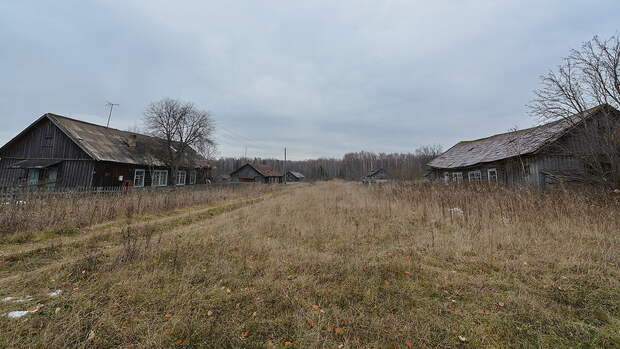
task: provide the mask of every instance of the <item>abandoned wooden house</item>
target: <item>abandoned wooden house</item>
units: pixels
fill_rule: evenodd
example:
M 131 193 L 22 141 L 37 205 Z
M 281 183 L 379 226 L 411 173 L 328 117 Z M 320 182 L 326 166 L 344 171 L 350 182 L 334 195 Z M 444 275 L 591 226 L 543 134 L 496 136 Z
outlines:
M 192 185 L 205 183 L 209 174 L 207 161 L 191 148 L 186 152 L 175 176 L 176 180 L 172 184 L 171 168 L 164 163 L 162 155 L 167 149 L 168 143 L 163 139 L 106 127 L 49 113 L 42 116 L 6 144 L 0 148 L 0 187 L 17 187 L 52 190 L 68 188 L 118 187 L 120 186 L 145 187 L 149 186 L 160 187 L 171 185 Z
M 283 176 L 278 170 L 264 165 L 247 163 L 236 170 L 230 174 L 231 182 L 235 183 L 244 182 L 249 183 L 253 182 L 256 183 L 283 183 Z
M 305 177 L 302 173 L 295 171 L 288 171 L 286 174 L 286 181 L 289 182 L 297 182 L 302 181 L 306 178 Z
M 566 181 L 587 176 L 590 164 L 585 161 L 586 156 L 584 150 L 608 135 L 618 134 L 620 117 L 620 112 L 609 105 L 602 105 L 575 115 L 535 127 L 496 135 L 476 140 L 459 142 L 439 156 L 428 163 L 430 170 L 427 176 L 432 180 L 441 180 L 449 182 L 497 183 L 520 186 L 529 185 L 544 189 Z M 601 155 L 602 166 L 610 166 Z
M 378 181 L 382 181 L 386 180 L 386 174 L 384 169 L 382 168 L 378 168 L 380 169 L 376 169 L 369 171 L 367 175 L 362 178 L 362 182 L 367 183 L 369 183 Z

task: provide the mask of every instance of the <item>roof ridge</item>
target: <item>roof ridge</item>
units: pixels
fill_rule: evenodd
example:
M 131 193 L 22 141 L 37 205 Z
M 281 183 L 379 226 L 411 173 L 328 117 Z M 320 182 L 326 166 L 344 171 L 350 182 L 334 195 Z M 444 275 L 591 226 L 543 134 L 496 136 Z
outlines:
M 131 134 L 139 135 L 141 136 L 154 138 L 163 139 L 164 138 L 149 135 L 137 132 L 123 130 L 111 127 L 108 127 L 91 122 L 86 121 L 70 117 L 63 115 L 52 113 L 46 113 L 46 115 L 51 116 L 58 118 L 63 118 L 68 120 L 85 124 L 94 126 L 105 129 L 121 132 Z

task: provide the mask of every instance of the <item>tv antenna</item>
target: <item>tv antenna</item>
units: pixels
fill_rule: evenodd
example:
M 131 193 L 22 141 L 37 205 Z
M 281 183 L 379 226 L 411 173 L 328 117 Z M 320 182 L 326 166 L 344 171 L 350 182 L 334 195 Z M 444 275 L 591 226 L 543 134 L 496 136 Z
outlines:
M 119 106 L 119 104 L 116 104 L 108 101 L 106 104 L 106 106 L 110 108 L 109 113 L 109 114 L 106 127 L 109 128 L 109 125 L 112 113 L 114 106 Z

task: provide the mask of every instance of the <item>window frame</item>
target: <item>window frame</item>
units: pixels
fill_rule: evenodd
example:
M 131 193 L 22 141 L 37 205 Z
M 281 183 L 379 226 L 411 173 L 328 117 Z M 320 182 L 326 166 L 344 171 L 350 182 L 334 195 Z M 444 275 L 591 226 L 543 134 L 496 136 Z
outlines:
M 189 184 L 191 185 L 195 185 L 196 183 L 197 175 L 197 171 L 195 170 L 191 170 L 189 174 Z
M 151 186 L 156 187 L 163 187 L 168 186 L 168 170 L 153 170 L 153 172 L 151 180 Z M 165 174 L 164 180 L 164 184 L 161 184 L 161 178 L 162 180 L 161 174 Z M 157 178 L 159 182 L 155 183 L 155 182 L 155 178 Z
M 475 170 L 471 171 L 468 171 L 468 181 L 472 183 L 481 183 L 482 179 L 482 177 L 481 170 Z
M 463 182 L 463 172 L 459 171 L 460 172 L 453 172 L 453 176 L 452 178 L 454 182 L 461 183 Z
M 176 182 L 176 186 L 182 186 L 186 185 L 187 179 L 187 171 L 183 170 L 179 170 L 177 171 Z M 183 179 L 182 183 L 181 181 L 180 183 L 181 176 Z M 182 173 L 182 176 L 181 175 Z
M 487 170 L 487 176 L 488 182 L 493 183 L 497 183 L 499 182 L 499 178 L 497 168 L 491 168 Z M 495 177 L 494 179 L 491 179 L 491 173 L 494 173 Z
M 451 176 L 449 171 L 444 171 L 443 175 L 443 179 L 444 183 L 449 183 L 451 180 Z
M 136 187 L 140 188 L 145 186 L 146 173 L 145 169 L 135 169 L 134 171 L 133 186 Z M 136 180 L 140 175 L 137 173 L 141 172 L 141 185 L 137 185 L 136 182 Z

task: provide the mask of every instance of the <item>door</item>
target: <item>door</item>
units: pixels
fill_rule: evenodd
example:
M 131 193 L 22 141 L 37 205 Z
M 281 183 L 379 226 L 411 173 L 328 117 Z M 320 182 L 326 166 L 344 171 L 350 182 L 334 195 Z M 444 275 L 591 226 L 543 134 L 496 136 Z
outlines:
M 56 187 L 57 177 L 57 167 L 47 168 L 47 174 L 46 189 L 48 190 L 52 190 Z

